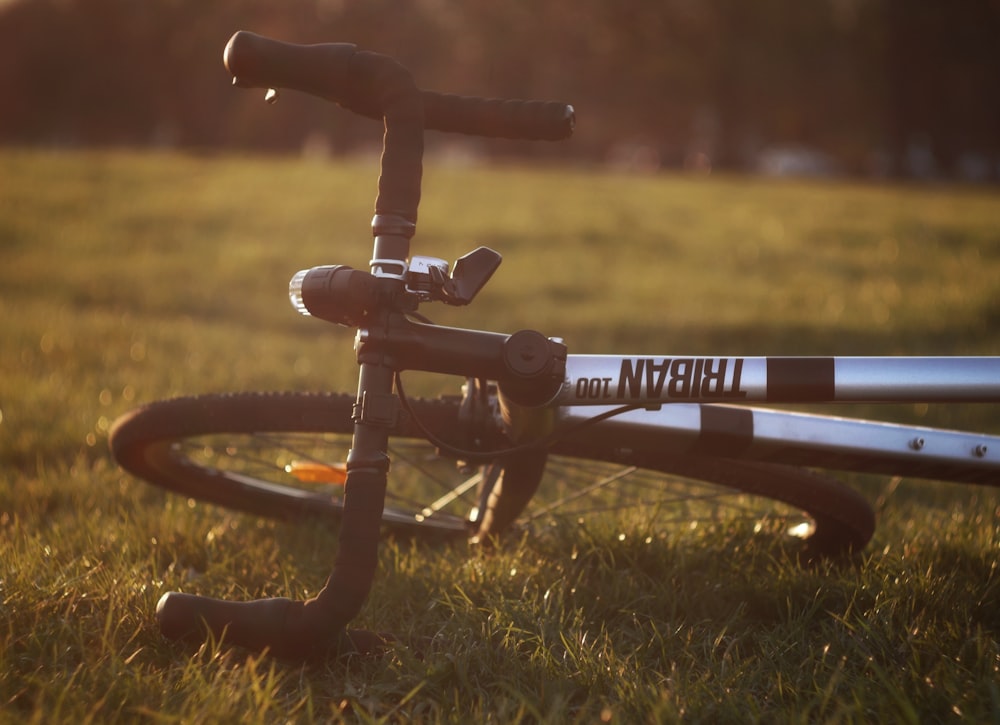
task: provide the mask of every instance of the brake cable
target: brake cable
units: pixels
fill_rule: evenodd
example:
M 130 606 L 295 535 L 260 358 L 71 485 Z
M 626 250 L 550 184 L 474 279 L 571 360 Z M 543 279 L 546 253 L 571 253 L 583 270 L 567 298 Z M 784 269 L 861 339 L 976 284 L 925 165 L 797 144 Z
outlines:
M 471 463 L 486 463 L 498 458 L 547 448 L 561 438 L 618 415 L 644 407 L 639 405 L 624 405 L 591 417 L 572 425 L 553 432 L 533 442 L 498 449 L 491 451 L 473 451 L 460 448 L 444 441 L 431 431 L 415 413 L 405 392 L 400 373 L 396 371 L 395 376 L 395 384 L 402 407 L 426 439 L 437 448 L 458 459 Z

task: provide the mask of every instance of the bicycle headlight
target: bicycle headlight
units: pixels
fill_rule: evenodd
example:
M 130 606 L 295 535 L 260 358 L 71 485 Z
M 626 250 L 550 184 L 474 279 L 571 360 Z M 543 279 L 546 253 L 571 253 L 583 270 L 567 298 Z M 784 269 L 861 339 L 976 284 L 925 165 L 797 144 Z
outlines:
M 315 317 L 349 327 L 358 326 L 374 302 L 376 280 L 371 274 L 342 265 L 316 267 L 298 272 L 291 279 L 289 285 L 289 297 L 294 308 L 301 314 Z
M 289 283 L 289 296 L 293 307 L 296 311 L 305 316 L 310 316 L 310 312 L 306 306 L 303 299 L 302 292 L 303 285 L 305 278 L 312 270 L 299 270 L 291 279 Z

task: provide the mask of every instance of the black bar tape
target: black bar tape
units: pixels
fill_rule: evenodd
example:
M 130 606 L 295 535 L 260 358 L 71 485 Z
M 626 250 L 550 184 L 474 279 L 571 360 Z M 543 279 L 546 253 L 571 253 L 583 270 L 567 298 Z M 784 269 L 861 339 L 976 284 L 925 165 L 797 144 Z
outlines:
M 395 60 L 381 54 L 359 51 L 352 58 L 350 76 L 358 86 L 369 89 L 368 93 L 355 95 L 366 103 L 371 99 L 380 110 L 385 124 L 384 145 L 375 211 L 376 215 L 396 215 L 416 223 L 422 171 L 424 118 L 422 97 L 408 71 Z
M 270 39 L 241 30 L 231 38 L 224 52 L 224 62 L 239 86 L 250 87 L 290 88 L 322 97 L 363 115 L 384 119 L 386 129 L 376 213 L 399 215 L 415 223 L 420 196 L 424 127 L 422 98 L 408 71 L 392 58 L 380 54 L 362 51 L 349 44 L 296 45 Z
M 387 478 L 385 471 L 358 470 L 349 472 L 345 490 L 343 515 L 334 567 L 323 589 L 313 599 L 306 601 L 303 621 L 315 632 L 330 628 L 342 628 L 359 613 L 371 589 L 377 567 L 378 549 Z
M 425 114 L 425 127 L 429 129 L 489 137 L 534 140 L 561 140 L 569 137 L 574 130 L 575 118 L 572 106 L 559 102 L 489 99 L 431 92 L 423 93 Z
M 244 87 L 285 88 L 306 92 L 337 103 L 360 115 L 376 119 L 383 118 L 385 98 L 377 84 L 385 82 L 384 72 L 393 66 L 403 69 L 396 61 L 384 55 L 358 50 L 353 44 L 337 43 L 298 45 L 274 40 L 241 30 L 231 38 L 224 51 L 224 62 L 238 85 Z M 575 118 L 573 107 L 562 102 L 491 99 L 423 91 L 421 95 L 424 108 L 423 128 L 490 137 L 533 140 L 561 140 L 569 137 L 574 130 Z
M 217 638 L 224 636 L 227 642 L 259 651 L 267 647 L 274 649 L 276 643 L 287 643 L 285 628 L 290 608 L 302 605 L 286 598 L 273 598 L 242 602 L 223 600 L 177 592 L 168 592 L 157 603 L 156 616 L 161 631 L 167 638 L 202 641 L 208 632 Z
M 156 615 L 162 633 L 168 638 L 199 640 L 209 633 L 216 637 L 224 637 L 229 643 L 259 651 L 266 648 L 279 657 L 301 660 L 325 657 L 344 649 L 346 626 L 360 611 L 370 591 L 376 573 L 381 520 L 386 487 L 385 471 L 362 470 L 349 472 L 345 493 L 343 518 L 335 564 L 325 586 L 314 598 L 305 601 L 277 598 L 238 602 L 173 592 L 164 595 L 158 604 Z
M 357 90 L 350 78 L 351 60 L 357 51 L 356 45 L 344 43 L 330 43 L 315 45 L 298 45 L 274 40 L 245 31 L 239 31 L 233 35 L 226 46 L 223 56 L 225 66 L 233 76 L 235 85 L 251 88 L 284 88 L 302 91 L 339 103 L 359 103 L 355 97 Z M 378 111 L 372 108 L 372 116 Z
M 218 641 L 260 652 L 266 650 L 276 657 L 297 662 L 327 659 L 333 656 L 358 653 L 375 654 L 385 651 L 388 639 L 371 632 L 336 627 L 317 610 L 310 619 L 307 603 L 286 598 L 273 598 L 241 602 L 216 599 L 178 592 L 169 592 L 162 597 L 157 606 L 156 615 L 162 634 L 171 639 L 201 643 L 210 635 Z

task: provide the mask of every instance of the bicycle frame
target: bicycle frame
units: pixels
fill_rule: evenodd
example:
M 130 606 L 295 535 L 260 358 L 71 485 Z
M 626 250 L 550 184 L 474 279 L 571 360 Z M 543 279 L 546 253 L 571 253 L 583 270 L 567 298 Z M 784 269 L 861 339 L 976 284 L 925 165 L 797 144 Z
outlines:
M 614 425 L 626 426 L 632 436 L 658 436 L 662 444 L 680 453 L 699 451 L 721 456 L 788 464 L 817 463 L 833 469 L 978 483 L 994 483 L 1000 474 L 1000 437 L 996 436 L 734 405 L 698 405 L 693 400 L 707 403 L 755 401 L 793 403 L 846 402 L 860 403 L 993 402 L 1000 400 L 1000 357 L 724 358 L 696 357 L 663 358 L 626 356 L 570 355 L 567 360 L 567 380 L 555 402 L 564 405 L 563 422 L 575 426 L 594 414 L 592 406 L 643 405 L 644 409 L 625 412 L 615 417 Z

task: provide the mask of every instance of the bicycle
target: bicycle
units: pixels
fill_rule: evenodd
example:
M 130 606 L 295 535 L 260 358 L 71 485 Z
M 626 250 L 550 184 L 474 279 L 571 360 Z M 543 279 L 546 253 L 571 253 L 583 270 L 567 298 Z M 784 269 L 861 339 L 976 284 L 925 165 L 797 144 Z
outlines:
M 833 555 L 862 550 L 874 532 L 874 513 L 861 494 L 817 468 L 910 476 L 996 485 L 1000 469 L 1000 437 L 747 406 L 752 403 L 1000 401 L 1000 357 L 890 358 L 574 355 L 561 340 L 529 329 L 509 334 L 436 326 L 417 310 L 424 303 L 468 306 L 495 272 L 502 258 L 483 246 L 454 262 L 409 254 L 419 203 L 424 130 L 430 128 L 492 137 L 561 140 L 573 133 L 574 109 L 564 103 L 460 97 L 418 90 L 409 72 L 393 59 L 345 44 L 291 45 L 240 31 L 226 44 L 224 62 L 238 86 L 256 88 L 303 90 L 386 124 L 369 272 L 338 264 L 303 270 L 290 280 L 291 303 L 303 314 L 358 330 L 354 344 L 360 375 L 356 394 L 244 393 L 160 401 L 128 413 L 113 424 L 109 442 L 114 457 L 126 471 L 181 495 L 257 515 L 290 519 L 313 517 L 340 523 L 338 553 L 325 587 L 307 602 L 281 598 L 234 602 L 170 591 L 157 603 L 157 621 L 166 637 L 201 639 L 208 633 L 235 644 L 297 660 L 380 647 L 380 638 L 346 630 L 371 591 L 380 532 L 488 543 L 521 521 L 529 503 L 550 492 L 552 499 L 532 515 L 542 521 L 588 496 L 590 509 L 620 507 L 624 483 L 633 483 L 642 515 L 666 515 L 689 524 L 707 515 L 728 522 L 753 503 L 752 530 L 781 531 L 803 541 L 806 554 Z M 465 378 L 461 394 L 426 401 L 407 397 L 400 372 L 415 370 Z M 735 513 L 716 512 L 722 493 L 734 492 Z M 582 466 L 595 481 L 581 485 L 571 467 Z M 387 489 L 390 455 L 393 461 L 391 490 Z

